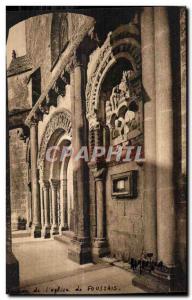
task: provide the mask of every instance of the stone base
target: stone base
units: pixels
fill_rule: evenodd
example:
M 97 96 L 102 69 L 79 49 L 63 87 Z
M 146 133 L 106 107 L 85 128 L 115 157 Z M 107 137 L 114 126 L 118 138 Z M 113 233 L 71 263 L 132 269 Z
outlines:
M 52 236 L 55 235 L 59 234 L 59 230 L 57 225 L 52 225 L 51 230 L 50 232 Z
M 173 274 L 173 269 L 171 269 L 167 272 L 163 272 L 157 269 L 158 270 L 155 270 L 150 273 L 143 273 L 136 276 L 132 281 L 133 285 L 134 285 L 150 293 L 168 293 L 179 292 L 176 288 L 175 281 L 174 272 Z
M 92 252 L 92 254 L 94 262 L 97 262 L 99 258 L 103 257 L 109 254 L 109 250 L 107 241 L 104 239 L 95 239 L 94 242 Z
M 42 237 L 46 238 L 50 238 L 51 234 L 50 235 L 51 226 L 44 226 L 43 230 L 42 228 L 42 234 L 41 232 L 42 236 Z
M 60 225 L 59 228 L 59 233 L 61 236 L 64 231 L 68 231 L 69 230 L 68 225 Z
M 88 239 L 83 239 L 79 240 L 74 238 L 71 242 L 70 249 L 69 247 L 68 254 L 68 258 L 75 262 L 79 264 L 83 264 L 90 263 L 92 260 L 91 255 L 91 251 L 90 246 L 87 240 Z
M 31 232 L 32 236 L 32 237 L 36 238 L 40 238 L 41 236 L 41 226 L 39 225 L 33 225 L 32 228 Z
M 19 293 L 19 264 L 12 252 L 8 253 L 7 252 L 6 259 L 6 293 L 10 295 L 14 295 Z

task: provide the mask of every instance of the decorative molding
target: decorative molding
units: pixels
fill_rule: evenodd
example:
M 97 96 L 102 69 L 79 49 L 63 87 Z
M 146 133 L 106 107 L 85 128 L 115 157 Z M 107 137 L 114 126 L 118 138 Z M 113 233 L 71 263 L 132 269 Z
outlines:
M 133 66 L 135 74 L 135 79 L 141 75 L 141 58 L 139 37 L 139 33 L 136 25 L 132 24 L 129 26 L 124 26 L 120 32 L 109 33 L 107 38 L 100 50 L 100 53 L 88 81 L 86 89 L 86 97 L 87 101 L 86 106 L 86 111 L 88 120 L 90 120 L 90 127 L 93 122 L 92 120 L 96 117 L 96 113 L 98 108 L 100 86 L 105 75 L 112 65 L 116 63 L 118 58 L 122 57 L 126 57 L 129 59 Z
M 54 114 L 51 119 L 48 123 L 42 137 L 41 143 L 39 151 L 38 164 L 38 168 L 41 170 L 45 169 L 44 168 L 44 163 L 47 147 L 49 141 L 52 135 L 55 131 L 57 129 L 61 129 L 65 131 L 69 136 L 71 139 L 72 135 L 71 119 L 71 115 L 69 111 L 65 110 L 66 111 L 59 112 Z

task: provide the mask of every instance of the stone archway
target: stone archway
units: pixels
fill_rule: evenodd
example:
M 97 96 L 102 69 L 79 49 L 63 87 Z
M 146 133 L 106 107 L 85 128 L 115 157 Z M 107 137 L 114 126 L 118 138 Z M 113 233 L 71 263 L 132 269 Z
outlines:
M 87 85 L 86 90 L 86 114 L 89 121 L 89 126 L 92 127 L 92 121 L 93 125 L 97 119 L 97 115 L 98 111 L 100 90 L 102 83 L 105 78 L 107 73 L 110 72 L 111 67 L 118 62 L 118 59 L 123 58 L 127 59 L 131 64 L 134 70 L 135 78 L 139 78 L 141 75 L 141 58 L 140 35 L 139 29 L 136 24 L 130 23 L 131 24 L 121 26 L 111 33 L 109 33 L 107 38 L 105 42 L 101 48 L 91 73 L 89 76 Z
M 137 120 L 140 131 L 134 132 L 135 136 L 128 137 L 127 132 L 122 131 L 126 138 L 122 139 L 120 133 L 115 140 L 116 144 L 128 143 L 131 138 L 142 137 L 143 131 L 143 109 L 141 77 L 141 57 L 140 32 L 138 24 L 131 23 L 119 27 L 113 32 L 109 33 L 108 37 L 98 53 L 91 71 L 88 77 L 88 83 L 86 89 L 86 97 L 87 103 L 86 110 L 86 114 L 89 124 L 89 146 L 91 150 L 95 146 L 109 146 L 109 144 L 113 146 L 114 138 L 113 128 L 117 122 L 125 121 L 126 113 L 130 111 L 135 114 L 133 110 L 137 110 Z M 107 194 L 112 183 L 110 178 L 107 179 L 106 174 L 110 167 L 105 161 L 104 157 L 94 165 L 89 166 L 93 172 L 95 184 L 96 211 L 95 216 L 97 226 L 94 241 L 94 246 L 93 253 L 95 257 L 100 257 L 106 255 L 109 251 L 108 241 L 106 237 L 108 224 L 106 203 L 107 199 Z M 121 82 L 126 86 L 126 92 L 130 92 L 129 96 L 123 98 L 119 91 L 120 86 Z M 111 98 L 114 94 L 119 94 L 118 107 L 112 107 Z M 133 90 L 130 90 L 129 82 Z M 109 85 L 108 90 L 104 87 Z M 108 184 L 108 191 L 105 185 Z M 113 71 L 116 76 L 113 76 Z M 135 97 L 134 103 L 133 96 Z
M 47 125 L 41 141 L 38 162 L 38 166 L 40 174 L 40 191 L 41 209 L 41 213 L 42 235 L 46 238 L 59 233 L 62 234 L 63 231 L 68 229 L 68 221 L 66 217 L 67 213 L 67 168 L 69 159 L 66 157 L 63 162 L 60 156 L 63 146 L 70 146 L 72 137 L 71 132 L 71 116 L 69 111 L 65 110 L 54 113 Z M 50 162 L 46 157 L 47 150 L 53 148 Z M 57 149 L 61 149 L 58 152 Z

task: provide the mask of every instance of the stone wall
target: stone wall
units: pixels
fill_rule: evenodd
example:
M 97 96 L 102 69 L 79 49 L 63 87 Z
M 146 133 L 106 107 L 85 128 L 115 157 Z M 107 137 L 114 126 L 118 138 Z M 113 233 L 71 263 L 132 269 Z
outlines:
M 24 141 L 19 139 L 18 134 L 17 136 L 18 129 L 14 129 L 9 132 L 10 139 L 9 137 L 10 164 L 10 190 L 11 206 L 11 210 L 12 230 L 16 230 L 18 225 L 18 219 L 19 217 L 23 218 L 27 221 L 27 216 L 28 194 L 27 165 L 26 160 L 26 155 L 27 145 Z
M 26 73 L 19 74 L 8 78 L 8 110 L 11 111 L 17 109 L 28 109 L 30 108 L 32 103 L 31 92 L 31 85 L 28 81 L 29 72 L 24 72 Z
M 34 70 L 40 66 L 41 70 L 41 90 L 43 91 L 47 85 L 51 76 L 51 50 L 50 46 L 51 30 L 52 14 L 46 14 L 34 17 L 33 17 L 26 20 L 26 42 L 27 54 L 31 57 L 32 63 Z
M 140 257 L 143 250 L 143 219 L 142 215 L 143 205 L 143 170 L 133 163 L 131 162 L 109 167 L 107 174 L 106 181 L 106 214 L 107 232 L 107 236 L 110 248 L 111 254 L 119 259 L 127 260 L 132 257 L 136 258 Z M 138 194 L 137 198 L 133 199 L 115 200 L 111 197 L 112 192 L 111 175 L 126 172 L 134 169 L 139 170 L 137 186 L 138 190 Z

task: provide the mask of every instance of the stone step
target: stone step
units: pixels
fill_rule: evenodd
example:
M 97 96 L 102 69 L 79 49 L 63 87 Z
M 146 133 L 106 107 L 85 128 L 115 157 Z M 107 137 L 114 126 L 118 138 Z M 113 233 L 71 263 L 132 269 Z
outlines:
M 69 245 L 73 237 L 74 233 L 70 231 L 66 231 L 61 235 L 56 235 L 55 234 L 54 239 L 65 244 Z
M 16 238 L 29 237 L 31 236 L 31 230 L 20 230 L 16 231 L 13 231 L 12 234 L 12 238 Z
M 166 280 L 167 280 L 169 276 L 170 275 L 166 273 L 159 270 L 155 269 L 155 271 L 152 271 L 151 274 L 156 277 L 159 278 Z
M 170 292 L 170 288 L 168 282 L 163 280 L 163 282 L 161 279 L 148 274 L 149 275 L 145 274 L 146 275 L 137 275 L 132 281 L 133 285 L 134 285 L 150 293 L 168 293 Z

